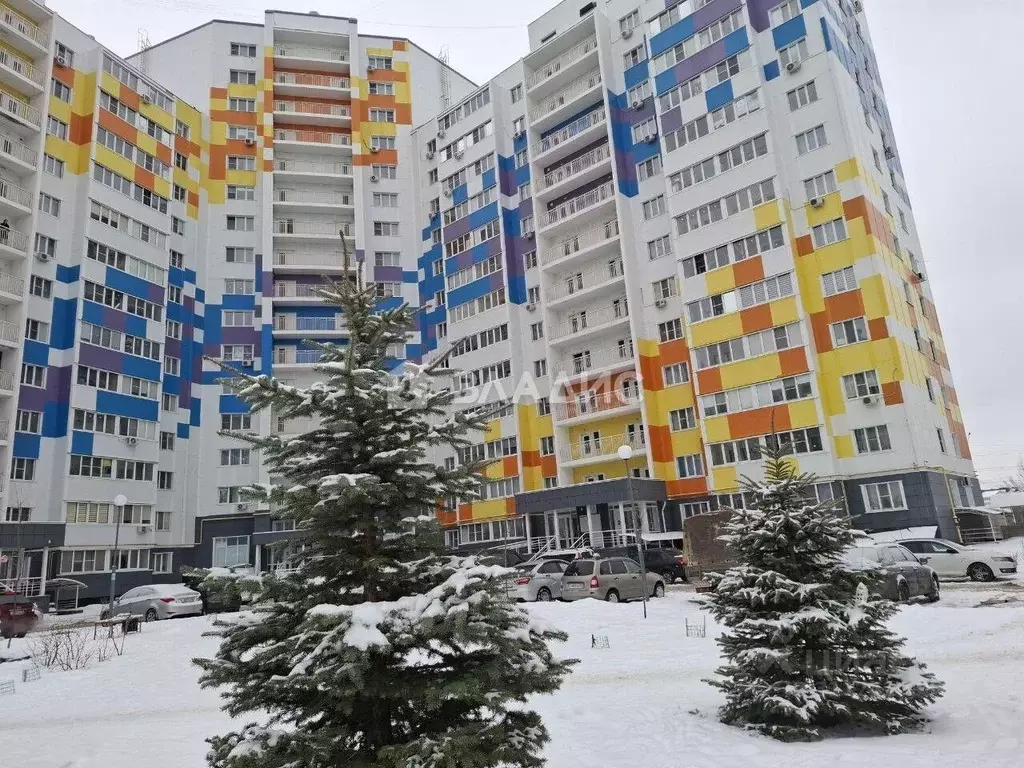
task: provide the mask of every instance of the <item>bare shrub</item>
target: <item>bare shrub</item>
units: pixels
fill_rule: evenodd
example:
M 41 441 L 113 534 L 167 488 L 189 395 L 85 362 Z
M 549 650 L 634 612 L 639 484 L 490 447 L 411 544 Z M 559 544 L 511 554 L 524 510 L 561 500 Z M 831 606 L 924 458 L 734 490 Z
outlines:
M 67 671 L 87 668 L 102 650 L 101 644 L 94 640 L 88 630 L 78 627 L 61 627 L 35 635 L 30 647 L 34 662 L 38 667 Z

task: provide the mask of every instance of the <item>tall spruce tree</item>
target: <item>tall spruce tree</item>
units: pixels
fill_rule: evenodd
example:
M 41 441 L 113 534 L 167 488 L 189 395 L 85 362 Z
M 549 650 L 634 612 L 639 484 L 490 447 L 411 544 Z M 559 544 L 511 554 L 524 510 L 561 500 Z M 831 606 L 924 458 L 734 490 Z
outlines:
M 896 733 L 924 724 L 923 708 L 941 696 L 945 687 L 922 665 L 903 654 L 903 641 L 884 626 L 900 608 L 880 595 L 881 571 L 848 564 L 842 556 L 856 541 L 845 517 L 840 515 L 835 502 L 812 502 L 814 477 L 798 473 L 781 450 L 769 448 L 765 453 L 765 481 L 743 483 L 753 498 L 752 508 L 733 510 L 720 538 L 731 547 L 741 564 L 714 578 L 709 610 L 726 628 L 718 641 L 725 661 L 709 683 L 725 692 L 726 702 L 719 713 L 723 722 L 755 730 L 787 742 L 821 739 L 824 730 L 845 727 L 864 732 Z
M 256 607 L 214 631 L 224 638 L 214 659 L 197 659 L 203 688 L 224 688 L 225 710 L 234 716 L 250 714 L 255 721 L 238 731 L 210 739 L 210 764 L 216 768 L 468 768 L 543 766 L 542 747 L 549 737 L 538 715 L 524 706 L 528 696 L 556 691 L 573 662 L 554 658 L 547 645 L 566 636 L 533 623 L 526 612 L 508 601 L 500 583 L 505 569 L 445 555 L 435 513 L 440 499 L 473 497 L 480 489 L 479 466 L 440 467 L 426 459 L 429 447 L 467 448 L 484 421 L 481 413 L 454 411 L 451 391 L 436 384 L 451 371 L 407 363 L 396 376 L 387 371 L 388 347 L 405 341 L 415 315 L 408 307 L 376 312 L 374 291 L 346 281 L 324 291 L 325 300 L 341 308 L 349 336 L 348 344 L 320 343 L 322 382 L 303 389 L 266 376 L 239 375 L 236 391 L 256 411 L 272 409 L 275 417 L 315 420 L 317 426 L 296 437 L 240 435 L 260 450 L 276 484 L 248 489 L 248 497 L 271 503 L 277 517 L 294 519 L 306 545 L 294 573 L 264 580 Z

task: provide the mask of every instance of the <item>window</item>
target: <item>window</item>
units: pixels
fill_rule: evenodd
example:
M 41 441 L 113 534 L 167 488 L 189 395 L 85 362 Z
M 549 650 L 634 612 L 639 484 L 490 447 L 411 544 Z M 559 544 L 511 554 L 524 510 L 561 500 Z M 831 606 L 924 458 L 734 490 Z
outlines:
M 35 245 L 34 252 L 37 254 L 45 254 L 51 258 L 55 258 L 56 244 L 57 241 L 53 238 L 36 233 L 35 238 Z
M 372 135 L 370 138 L 370 148 L 378 150 L 394 150 L 396 147 L 396 140 L 394 136 Z
M 853 432 L 858 453 L 871 453 L 891 450 L 892 446 L 890 440 L 887 426 L 883 425 L 854 429 Z
M 253 201 L 255 198 L 255 188 L 251 186 L 227 185 L 227 189 L 226 196 L 228 200 Z
M 225 261 L 229 263 L 254 263 L 254 248 L 250 247 L 227 246 L 225 250 Z
M 784 69 L 791 63 L 803 61 L 809 57 L 808 47 L 806 37 L 778 51 L 780 65 Z
M 680 431 L 696 428 L 696 420 L 694 408 L 690 407 L 688 408 L 674 410 L 669 412 L 671 427 L 671 431 Z
M 513 86 L 510 90 L 510 100 L 513 104 L 523 99 L 524 93 L 523 86 L 522 82 Z
M 867 484 L 861 486 L 867 512 L 878 512 L 907 509 L 901 480 Z
M 818 96 L 815 83 L 813 80 L 790 91 L 787 94 L 790 111 L 795 111 L 805 106 L 818 100 Z
M 63 67 L 74 68 L 75 52 L 67 46 L 59 41 L 55 41 L 54 48 L 54 56 Z
M 941 428 L 936 428 L 937 438 L 940 450 L 943 454 L 947 453 L 947 446 L 945 438 L 945 434 Z
M 176 434 L 172 432 L 160 431 L 160 450 L 174 450 Z
M 831 324 L 832 335 L 835 346 L 840 347 L 868 340 L 868 333 L 866 324 L 863 316 L 849 320 Z
M 393 58 L 384 56 L 368 56 L 368 63 L 367 67 L 368 71 L 377 69 L 384 70 L 389 70 L 393 69 Z
M 21 383 L 26 386 L 41 388 L 45 388 L 46 384 L 46 375 L 47 371 L 46 367 L 28 364 L 22 364 Z
M 107 550 L 91 549 L 93 550 L 64 550 L 61 554 L 61 562 L 60 569 L 61 573 L 81 573 L 102 572 L 107 570 Z
M 255 85 L 256 83 L 256 72 L 251 70 L 231 69 L 229 72 L 229 83 Z
M 254 348 L 252 344 L 223 344 L 221 352 L 221 359 L 229 362 L 233 361 L 238 362 L 248 361 L 253 359 L 253 352 Z
M 670 235 L 666 235 L 648 242 L 647 247 L 650 260 L 655 260 L 672 254 L 672 245 Z
M 251 429 L 251 414 L 225 414 L 221 416 L 221 429 L 227 431 L 239 431 Z
M 17 507 L 7 507 L 4 522 L 11 523 L 29 522 L 31 518 L 31 507 L 23 506 Z
M 158 471 L 157 476 L 158 490 L 171 490 L 173 481 L 173 473 L 169 471 Z
M 837 191 L 838 187 L 836 181 L 834 171 L 830 170 L 827 172 L 808 179 L 804 180 L 805 193 L 808 200 L 821 197 Z
M 368 90 L 371 95 L 385 95 L 392 96 L 395 94 L 394 83 L 388 82 L 370 81 L 368 85 Z
M 680 478 L 698 477 L 704 475 L 703 458 L 701 454 L 694 454 L 692 455 L 680 456 L 676 458 L 677 463 L 677 467 Z
M 547 375 L 547 359 L 539 359 L 534 361 L 534 374 L 538 379 Z
M 815 248 L 821 248 L 847 238 L 847 232 L 845 226 L 845 222 L 843 218 L 839 218 L 832 221 L 828 222 L 812 227 L 812 237 Z
M 173 552 L 157 552 L 152 554 L 151 560 L 152 564 L 152 570 L 154 574 L 169 574 L 173 572 Z M 170 530 L 169 527 L 162 529 L 158 525 L 157 530 Z M 158 512 L 158 521 L 161 513 Z
M 379 207 L 398 208 L 398 193 L 386 193 L 374 192 L 372 195 L 372 205 L 375 207 Z
M 42 415 L 40 412 L 23 410 L 18 410 L 16 416 L 16 431 L 35 434 L 39 434 L 41 430 Z
M 93 172 L 93 179 L 99 183 L 112 189 L 117 192 L 161 213 L 167 213 L 169 200 L 97 163 L 94 163 Z
M 175 268 L 181 269 L 184 265 L 184 254 L 173 249 L 169 251 L 169 266 Z
M 712 201 L 679 215 L 674 218 L 678 235 L 683 235 L 716 222 L 750 208 L 775 199 L 774 179 L 769 179 L 743 188 L 721 199 Z
M 229 100 L 229 105 L 228 109 L 231 111 L 248 112 L 256 112 L 256 99 L 230 97 Z M 175 163 L 177 164 L 177 154 L 176 152 Z M 178 166 L 183 168 L 186 166 Z
M 172 412 L 177 409 L 177 396 L 171 393 L 163 393 L 161 406 L 163 411 Z
M 856 290 L 858 286 L 857 279 L 854 272 L 853 266 L 826 273 L 822 275 L 822 280 L 825 297 L 840 293 Z
M 666 212 L 665 195 L 659 195 L 654 198 L 648 200 L 643 203 L 643 214 L 646 221 L 662 215 Z
M 46 299 L 51 298 L 52 292 L 52 281 L 33 274 L 30 280 L 29 294 Z
M 397 179 L 397 165 L 372 164 L 371 171 L 372 175 L 376 175 L 380 179 Z
M 395 110 L 389 109 L 371 108 L 369 111 L 369 120 L 372 122 L 395 122 Z
M 630 105 L 642 105 L 652 93 L 651 85 L 651 81 L 647 79 L 627 90 L 627 100 Z
M 773 27 L 778 25 L 800 14 L 800 5 L 798 0 L 787 0 L 770 11 L 770 20 Z
M 255 157 L 249 156 L 227 156 L 227 170 L 244 170 L 251 171 L 255 170 Z
M 678 318 L 658 324 L 658 331 L 660 340 L 662 343 L 678 339 L 683 337 L 682 321 Z
M 251 453 L 251 449 L 245 448 L 236 448 L 232 449 L 224 449 L 220 451 L 220 462 L 221 466 L 232 466 L 249 465 Z
M 684 362 L 663 366 L 662 372 L 665 386 L 672 386 L 688 382 L 690 378 L 689 373 L 689 364 Z
M 222 313 L 222 327 L 252 327 L 254 316 L 253 310 L 224 310 Z
M 257 46 L 254 44 L 238 43 L 230 43 L 230 55 L 251 58 L 256 58 L 257 54 Z
M 255 127 L 244 125 L 228 125 L 228 139 L 247 141 L 255 141 L 257 136 Z
M 48 154 L 44 154 L 43 171 L 58 178 L 63 178 L 65 165 L 64 161 L 60 160 L 53 156 Z
M 620 28 L 620 32 L 624 34 L 634 29 L 640 25 L 640 15 L 638 9 L 635 9 L 628 14 L 620 18 L 619 22 Z
M 824 125 L 820 125 L 807 131 L 797 134 L 795 138 L 798 152 L 798 154 L 803 155 L 827 145 L 827 139 Z
M 11 471 L 10 475 L 11 479 L 15 480 L 34 481 L 35 459 L 27 458 L 12 458 L 11 463 Z
M 373 224 L 373 234 L 376 236 L 399 236 L 399 222 L 379 221 L 375 221 Z
M 901 227 L 905 232 L 909 233 L 909 230 L 905 213 L 902 209 L 898 209 L 898 216 L 900 223 Z
M 842 376 L 845 395 L 849 399 L 857 399 L 879 394 L 881 390 L 875 369 Z
M 537 341 L 544 338 L 544 329 L 543 322 L 537 322 L 530 325 L 531 331 L 532 340 Z
M 217 537 L 213 539 L 212 566 L 217 567 L 231 567 L 249 564 L 249 536 L 237 536 L 235 537 Z
M 48 323 L 33 319 L 26 319 L 25 338 L 44 343 L 49 343 L 50 327 Z
M 933 381 L 930 377 L 925 377 L 925 383 L 928 396 L 931 402 L 936 402 L 936 396 Z
M 646 45 L 643 41 L 641 44 L 631 49 L 624 54 L 624 67 L 627 69 L 647 59 L 646 49 Z
M 52 116 L 47 117 L 46 133 L 62 140 L 66 140 L 68 135 L 68 124 Z
M 182 202 L 187 202 L 187 190 L 183 187 L 175 183 L 172 186 L 172 196 L 175 201 Z
M 251 216 L 242 216 L 228 215 L 226 218 L 226 229 L 230 231 L 254 231 L 255 226 L 255 217 Z
M 656 281 L 652 284 L 654 296 L 656 300 L 663 300 L 678 295 L 678 288 L 676 278 L 672 277 Z
M 658 175 L 661 173 L 661 159 L 659 155 L 656 155 L 637 164 L 636 169 L 637 177 L 638 181 L 643 181 Z
M 554 442 L 554 436 L 540 437 L 540 451 L 541 455 L 546 456 L 553 455 L 555 451 Z

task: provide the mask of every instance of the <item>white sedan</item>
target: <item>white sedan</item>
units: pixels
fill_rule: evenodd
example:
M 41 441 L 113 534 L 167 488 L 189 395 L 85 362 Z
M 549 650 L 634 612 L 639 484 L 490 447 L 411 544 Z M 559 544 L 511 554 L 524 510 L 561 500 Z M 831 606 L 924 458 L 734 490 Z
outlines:
M 903 540 L 896 542 L 914 553 L 921 562 L 929 566 L 942 577 L 949 578 L 967 577 L 974 581 L 992 581 L 998 576 L 1008 576 L 1017 573 L 1017 558 L 1011 554 L 972 548 L 942 539 L 919 538 Z

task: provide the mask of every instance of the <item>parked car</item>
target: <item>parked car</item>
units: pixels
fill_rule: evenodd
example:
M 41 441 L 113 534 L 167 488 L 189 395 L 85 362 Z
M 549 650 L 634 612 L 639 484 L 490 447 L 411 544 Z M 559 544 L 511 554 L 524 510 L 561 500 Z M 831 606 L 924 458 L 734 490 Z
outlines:
M 644 554 L 645 566 L 647 571 L 659 574 L 665 583 L 669 584 L 678 579 L 686 581 L 687 558 L 681 550 L 674 548 L 644 548 Z M 598 554 L 602 557 L 626 557 L 634 560 L 638 558 L 636 546 L 626 546 L 598 550 Z
M 617 602 L 643 598 L 645 593 L 649 596 L 664 597 L 666 584 L 660 574 L 648 572 L 646 586 L 642 585 L 640 566 L 635 560 L 622 557 L 605 558 L 583 558 L 572 561 L 566 569 L 562 579 L 562 599 L 568 601 L 590 598 L 602 599 L 611 602 Z
M 0 593 L 0 637 L 6 639 L 14 637 L 22 638 L 36 627 L 41 618 L 41 614 L 33 601 L 29 598 L 21 595 Z
M 886 577 L 882 587 L 882 595 L 889 599 L 904 602 L 917 597 L 924 597 L 930 602 L 938 601 L 940 597 L 940 583 L 938 574 L 930 567 L 919 562 L 913 553 L 902 546 L 895 544 L 871 545 L 864 542 L 860 542 L 845 553 L 844 559 L 848 565 L 855 567 L 881 567 Z
M 562 593 L 562 576 L 569 563 L 558 560 L 551 559 L 521 564 L 515 568 L 515 572 L 509 579 L 509 594 L 515 600 L 532 602 L 537 601 L 549 601 L 560 598 Z
M 181 616 L 201 615 L 203 608 L 200 593 L 182 584 L 155 584 L 133 588 L 114 601 L 113 615 L 127 614 L 144 617 L 147 622 Z M 106 608 L 101 614 L 103 618 L 109 617 Z
M 916 555 L 921 562 L 926 564 L 943 578 L 961 578 L 966 577 L 979 582 L 994 580 L 997 576 L 1015 574 L 1017 570 L 1017 558 L 1008 553 L 992 552 L 961 545 L 944 539 L 934 539 L 922 538 L 900 540 L 898 543 Z

